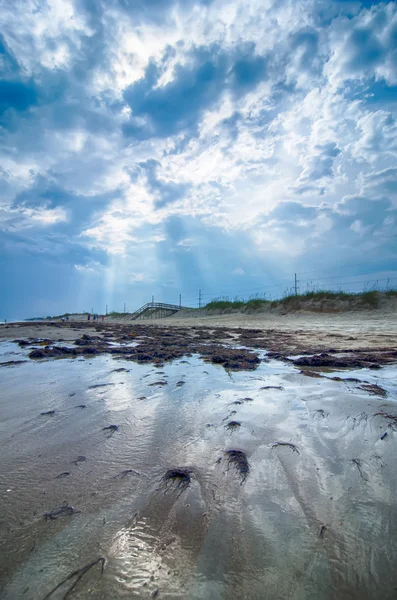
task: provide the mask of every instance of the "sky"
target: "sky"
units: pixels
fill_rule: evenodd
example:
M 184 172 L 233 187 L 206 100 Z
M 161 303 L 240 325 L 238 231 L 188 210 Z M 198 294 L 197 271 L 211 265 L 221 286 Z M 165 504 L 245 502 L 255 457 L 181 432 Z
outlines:
M 150 300 L 177 303 L 196 307 L 200 289 L 203 303 L 219 296 L 279 295 L 292 287 L 296 272 L 300 292 L 313 287 L 341 288 L 359 291 L 375 284 L 397 286 L 397 2 L 302 0 L 2 0 L 0 14 L 0 320 L 83 311 L 132 310 Z

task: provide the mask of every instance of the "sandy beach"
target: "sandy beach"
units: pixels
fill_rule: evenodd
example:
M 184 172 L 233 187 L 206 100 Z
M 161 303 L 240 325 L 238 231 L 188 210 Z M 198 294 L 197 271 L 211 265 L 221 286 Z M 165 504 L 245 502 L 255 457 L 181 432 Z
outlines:
M 2 380 L 0 438 L 1 563 L 0 572 L 1 599 L 60 600 L 73 587 L 70 597 L 81 599 L 135 598 L 248 599 L 282 599 L 394 599 L 396 586 L 396 473 L 397 445 L 396 324 L 393 314 L 369 312 L 365 314 L 260 316 L 226 315 L 201 318 L 168 318 L 150 323 L 121 320 L 22 323 L 0 327 L 0 365 Z

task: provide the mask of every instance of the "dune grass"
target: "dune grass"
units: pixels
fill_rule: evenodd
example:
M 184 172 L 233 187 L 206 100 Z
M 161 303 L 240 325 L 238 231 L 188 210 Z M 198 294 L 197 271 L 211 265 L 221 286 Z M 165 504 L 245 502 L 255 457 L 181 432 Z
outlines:
M 231 300 L 227 298 L 223 298 L 221 299 L 215 299 L 206 305 L 205 304 L 205 308 L 210 309 L 216 309 L 220 310 L 227 309 L 238 309 L 243 308 L 246 304 L 244 300 L 239 300 L 237 299 Z
M 339 301 L 354 301 L 370 308 L 377 308 L 379 307 L 382 296 L 391 297 L 397 297 L 397 289 L 392 289 L 384 291 L 373 290 L 356 293 L 339 290 L 318 289 L 307 291 L 298 295 L 286 293 L 282 298 L 271 300 L 261 297 L 254 297 L 247 300 L 236 297 L 232 299 L 226 296 L 213 299 L 204 308 L 209 309 L 226 310 L 235 309 L 243 311 L 248 310 L 260 310 L 268 307 L 273 308 L 281 306 L 298 308 L 306 302 Z

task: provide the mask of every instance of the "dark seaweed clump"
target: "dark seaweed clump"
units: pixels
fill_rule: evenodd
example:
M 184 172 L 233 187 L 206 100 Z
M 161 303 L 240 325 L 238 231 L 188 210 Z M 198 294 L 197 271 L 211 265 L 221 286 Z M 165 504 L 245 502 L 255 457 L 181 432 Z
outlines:
M 107 431 L 110 433 L 108 434 L 113 434 L 115 432 L 119 430 L 119 426 L 117 425 L 111 424 L 113 425 L 106 426 L 102 428 L 103 431 Z
M 69 505 L 66 502 L 65 504 L 51 511 L 44 514 L 44 517 L 46 521 L 51 520 L 55 520 L 62 517 L 67 516 L 71 516 L 79 512 L 74 507 Z
M 173 486 L 182 493 L 189 486 L 191 482 L 191 476 L 192 470 L 187 468 L 177 468 L 168 470 L 163 477 L 162 480 L 166 487 Z
M 232 464 L 237 470 L 240 474 L 242 478 L 242 484 L 246 479 L 250 469 L 248 461 L 246 454 L 242 451 L 238 450 L 227 450 L 225 453 L 228 459 L 229 464 Z
M 227 429 L 231 431 L 234 431 L 238 429 L 241 425 L 241 423 L 236 421 L 230 421 L 226 426 Z

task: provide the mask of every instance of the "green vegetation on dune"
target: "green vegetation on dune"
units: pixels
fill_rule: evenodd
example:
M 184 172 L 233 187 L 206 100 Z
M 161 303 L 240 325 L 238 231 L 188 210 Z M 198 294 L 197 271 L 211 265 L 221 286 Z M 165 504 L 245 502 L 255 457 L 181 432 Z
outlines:
M 206 304 L 204 308 L 209 309 L 225 310 L 230 309 L 257 309 L 264 308 L 269 302 L 263 298 L 252 298 L 246 301 L 246 300 L 235 297 L 233 300 L 228 297 L 219 297 L 221 298 L 216 298 L 207 304 Z
M 235 309 L 244 308 L 245 304 L 244 300 L 239 300 L 235 299 L 230 301 L 227 297 L 223 299 L 215 299 L 206 305 L 205 304 L 205 308 L 210 309 L 216 309 L 220 310 L 225 309 Z
M 379 307 L 382 296 L 391 297 L 397 297 L 397 290 L 379 291 L 375 290 L 357 293 L 343 291 L 325 290 L 315 290 L 307 291 L 301 294 L 288 294 L 278 299 L 271 300 L 256 297 L 246 300 L 239 298 L 230 299 L 229 297 L 225 297 L 215 298 L 203 307 L 206 309 L 228 310 L 232 309 L 247 310 L 259 310 L 268 307 L 272 308 L 283 307 L 293 309 L 303 308 L 307 305 L 330 301 L 339 301 L 343 302 L 350 301 L 368 308 L 375 308 Z

